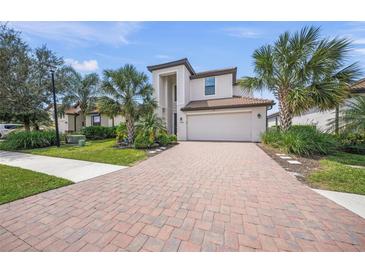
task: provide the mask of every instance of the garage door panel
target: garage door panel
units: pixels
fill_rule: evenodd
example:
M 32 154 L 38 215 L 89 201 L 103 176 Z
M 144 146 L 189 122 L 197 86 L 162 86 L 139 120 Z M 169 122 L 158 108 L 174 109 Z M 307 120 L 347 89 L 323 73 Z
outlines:
M 202 140 L 225 141 L 251 141 L 251 130 L 252 132 L 251 123 L 251 112 L 241 112 L 237 113 L 221 113 L 217 114 L 213 113 L 196 115 L 188 115 L 188 140 Z

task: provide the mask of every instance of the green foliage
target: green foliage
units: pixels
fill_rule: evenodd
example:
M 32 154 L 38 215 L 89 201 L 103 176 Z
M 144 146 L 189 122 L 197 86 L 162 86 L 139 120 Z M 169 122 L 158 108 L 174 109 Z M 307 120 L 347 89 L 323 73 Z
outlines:
M 22 38 L 20 33 L 0 23 L 0 99 L 0 119 L 15 121 L 21 121 L 24 125 L 25 129 L 29 130 L 32 124 L 36 129 L 41 125 L 46 124 L 50 122 L 46 108 L 51 102 L 51 80 L 50 67 L 54 67 L 54 69 L 60 69 L 64 66 L 62 58 L 57 57 L 55 53 L 43 46 L 32 50 L 27 43 Z M 62 92 L 62 85 L 65 79 L 56 77 L 56 89 Z
M 134 147 L 140 149 L 145 149 L 150 147 L 154 144 L 154 140 L 150 138 L 152 137 L 146 134 L 141 133 L 137 135 L 134 142 Z
M 171 135 L 169 135 L 170 143 L 176 143 L 177 141 L 177 136 L 173 134 Z
M 164 133 L 166 134 L 166 129 L 165 124 L 162 119 L 158 117 L 155 113 L 151 112 L 141 117 L 137 124 L 137 130 L 138 134 L 149 136 L 150 140 L 152 142 L 156 139 L 158 135 Z
M 349 55 L 349 50 L 351 46 L 349 39 L 337 38 L 321 38 L 319 28 L 311 27 L 305 27 L 294 33 L 284 32 L 272 45 L 264 45 L 253 52 L 255 77 L 245 77 L 239 81 L 242 87 L 247 91 L 269 89 L 279 101 L 281 124 L 283 130 L 287 130 L 291 124 L 291 119 L 293 115 L 302 113 L 313 107 L 317 107 L 321 110 L 332 109 L 344 100 L 348 95 L 350 83 L 359 75 L 359 69 L 357 64 L 346 65 L 346 61 Z
M 351 99 L 351 100 L 347 105 L 348 109 L 347 107 L 341 114 L 340 121 L 342 125 L 342 129 L 346 132 L 352 132 L 364 134 L 362 135 L 365 136 L 365 96 L 356 96 Z
M 156 142 L 160 144 L 161 146 L 165 146 L 171 143 L 171 139 L 169 135 L 167 133 L 163 132 L 164 133 L 161 133 L 157 135 Z
M 52 146 L 56 144 L 56 132 L 53 130 L 49 130 L 47 131 L 15 131 L 10 133 L 5 140 L 0 145 L 0 149 L 11 150 L 16 150 L 36 148 L 40 148 L 45 147 Z
M 142 115 L 152 111 L 157 106 L 156 102 L 152 96 L 153 92 L 153 87 L 148 81 L 148 76 L 142 72 L 138 72 L 136 68 L 132 65 L 128 64 L 116 70 L 104 70 L 103 89 L 104 93 L 108 95 L 120 109 L 121 114 L 125 117 L 128 135 L 128 143 L 132 145 L 135 134 L 135 123 L 139 118 Z
M 96 106 L 97 99 L 100 93 L 99 77 L 97 73 L 92 73 L 84 75 L 77 72 L 71 67 L 67 67 L 62 71 L 67 78 L 68 79 L 67 84 L 64 89 L 64 95 L 62 101 L 62 110 L 69 108 L 76 105 L 80 108 L 81 112 L 85 117 L 87 111 L 92 111 Z
M 116 128 L 114 127 L 94 126 L 88 126 L 90 127 L 85 127 L 81 129 L 81 133 L 86 136 L 87 139 L 92 140 L 98 140 L 111 138 L 115 138 L 116 136 Z
M 322 133 L 313 126 L 301 126 L 293 126 L 286 131 L 282 131 L 275 129 L 270 129 L 262 135 L 262 142 L 264 143 L 280 149 L 286 152 L 304 156 L 317 155 L 326 155 L 334 152 L 338 148 L 338 144 L 334 136 L 326 133 Z
M 128 137 L 128 133 L 127 128 L 125 124 L 126 123 L 120 123 L 116 128 L 116 139 L 117 143 L 121 143 L 126 142 L 126 141 Z
M 343 131 L 342 133 L 337 136 L 337 139 L 341 145 L 342 150 L 352 153 L 363 154 L 365 154 L 365 131 L 363 132 L 359 132 Z

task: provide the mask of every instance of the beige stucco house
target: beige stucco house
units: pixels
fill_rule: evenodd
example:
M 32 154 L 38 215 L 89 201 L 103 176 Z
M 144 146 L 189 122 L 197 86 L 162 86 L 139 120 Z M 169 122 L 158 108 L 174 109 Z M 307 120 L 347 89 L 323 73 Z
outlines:
M 169 133 L 177 135 L 178 140 L 200 140 L 223 141 L 247 141 L 258 142 L 260 139 L 260 134 L 266 130 L 266 117 L 267 111 L 273 104 L 272 100 L 244 97 L 242 92 L 236 82 L 237 76 L 237 67 L 200 72 L 195 72 L 187 58 L 167 63 L 149 66 L 147 68 L 152 74 L 154 91 L 154 95 L 158 103 L 157 113 L 166 123 Z
M 122 122 L 124 122 L 124 118 L 120 115 L 117 116 L 112 119 L 104 114 L 102 114 L 96 110 L 90 112 L 85 115 L 85 119 L 81 111 L 81 110 L 77 104 L 76 105 L 66 110 L 62 113 L 58 113 L 58 118 L 59 132 L 64 133 L 79 132 L 83 127 L 88 126 L 102 126 L 109 127 L 113 126 L 113 119 L 114 121 L 114 125 L 116 126 Z M 53 120 L 53 107 L 49 107 L 49 112 Z
M 321 111 L 317 108 L 312 108 L 306 112 L 301 115 L 295 116 L 293 117 L 292 122 L 293 125 L 315 125 L 319 130 L 324 131 L 331 131 L 335 129 L 328 124 L 335 119 L 336 115 L 336 109 L 329 110 L 325 111 Z M 364 78 L 354 83 L 351 87 L 351 97 L 347 99 L 344 103 L 339 106 L 339 112 L 347 108 L 348 104 L 352 101 L 354 96 L 365 96 L 365 78 Z M 276 125 L 280 125 L 279 112 L 275 112 L 267 116 L 268 122 L 268 127 L 274 126 Z

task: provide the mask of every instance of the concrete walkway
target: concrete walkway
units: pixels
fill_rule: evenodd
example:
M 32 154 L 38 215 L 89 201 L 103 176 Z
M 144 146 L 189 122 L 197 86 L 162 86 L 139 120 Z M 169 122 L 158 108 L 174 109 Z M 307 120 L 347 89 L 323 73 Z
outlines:
M 0 164 L 23 168 L 67 179 L 77 183 L 86 180 L 126 168 L 125 166 L 121 166 L 115 165 L 68 159 L 44 156 L 21 153 L 16 152 L 0 151 Z
M 315 189 L 312 189 L 316 192 L 331 200 L 364 218 L 365 218 L 365 195 L 360 195 L 347 193 L 331 191 Z

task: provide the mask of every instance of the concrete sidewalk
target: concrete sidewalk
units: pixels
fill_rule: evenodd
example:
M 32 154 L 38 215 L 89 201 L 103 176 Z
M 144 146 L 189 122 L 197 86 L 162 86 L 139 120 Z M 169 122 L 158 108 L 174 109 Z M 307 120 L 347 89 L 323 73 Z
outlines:
M 23 153 L 3 151 L 0 151 L 0 164 L 18 167 L 51 175 L 67 179 L 77 183 L 86 180 L 112 172 L 126 168 L 125 166 L 121 166 L 77 160 L 35 155 Z
M 331 200 L 364 218 L 365 218 L 365 195 L 361 195 L 348 193 L 338 192 L 325 190 L 313 189 L 314 191 Z

